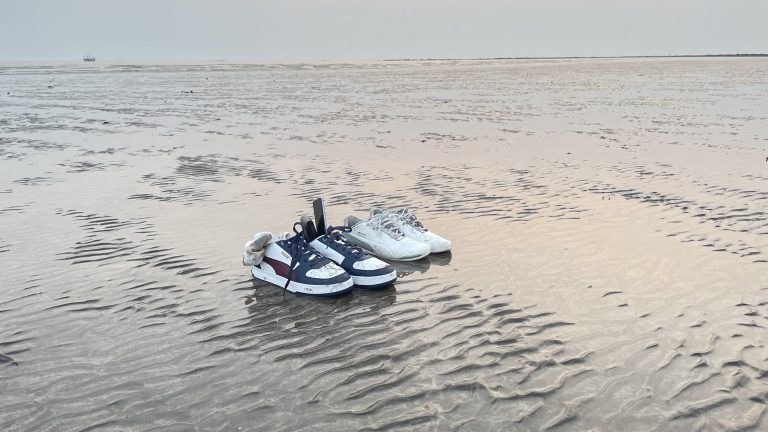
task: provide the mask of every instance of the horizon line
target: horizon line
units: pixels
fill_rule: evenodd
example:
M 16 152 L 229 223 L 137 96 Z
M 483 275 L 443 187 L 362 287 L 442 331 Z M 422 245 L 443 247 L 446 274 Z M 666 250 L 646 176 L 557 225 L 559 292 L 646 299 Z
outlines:
M 398 58 L 384 59 L 381 61 L 405 61 L 448 60 L 543 60 L 572 59 L 612 59 L 655 58 L 693 58 L 716 57 L 768 57 L 768 53 L 732 53 L 728 54 L 680 54 L 658 55 L 624 55 L 602 56 L 538 56 L 516 57 L 475 57 L 463 58 L 459 57 L 455 58 Z
M 768 57 L 768 53 L 726 53 L 722 54 L 679 54 L 657 55 L 618 55 L 596 56 L 524 56 L 470 57 L 414 57 L 371 59 L 316 59 L 294 60 L 274 60 L 216 59 L 185 59 L 177 58 L 157 59 L 149 58 L 145 59 L 131 58 L 108 58 L 104 61 L 130 62 L 134 61 L 149 62 L 160 62 L 164 61 L 177 62 L 220 62 L 235 63 L 239 62 L 261 64 L 301 63 L 324 62 L 395 62 L 400 61 L 404 62 L 417 61 L 482 61 L 505 60 L 565 60 L 588 59 L 627 59 L 682 58 L 743 57 Z M 82 62 L 82 58 L 76 59 L 0 59 L 0 62 L 32 62 L 36 63 L 47 62 Z

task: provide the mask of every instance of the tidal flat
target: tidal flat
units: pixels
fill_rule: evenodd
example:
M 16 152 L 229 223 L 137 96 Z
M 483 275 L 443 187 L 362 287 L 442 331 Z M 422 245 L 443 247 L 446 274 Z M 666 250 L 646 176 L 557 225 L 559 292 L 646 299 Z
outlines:
M 731 431 L 768 429 L 768 219 L 768 58 L 686 58 L 682 59 L 408 61 L 335 64 L 0 64 L 0 431 L 109 431 L 520 430 Z M 325 199 L 331 224 L 374 207 L 411 208 L 430 229 L 453 241 L 453 252 L 410 263 L 395 263 L 399 278 L 393 287 L 325 301 L 297 296 L 252 279 L 240 260 L 243 244 L 257 231 L 287 232 L 318 196 Z

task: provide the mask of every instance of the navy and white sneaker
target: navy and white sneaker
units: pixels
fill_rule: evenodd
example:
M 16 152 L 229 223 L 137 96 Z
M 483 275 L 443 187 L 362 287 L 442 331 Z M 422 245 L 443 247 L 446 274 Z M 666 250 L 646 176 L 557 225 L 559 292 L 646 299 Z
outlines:
M 313 296 L 337 296 L 350 292 L 354 284 L 352 277 L 344 270 L 311 248 L 307 242 L 304 235 L 296 230 L 297 222 L 294 226 L 294 236 L 286 233 L 275 238 L 271 233 L 259 233 L 254 236 L 254 240 L 246 243 L 243 258 L 243 264 L 251 266 L 252 275 L 256 278 L 282 287 L 286 290 L 295 293 Z
M 323 198 L 318 198 L 313 203 L 315 221 L 314 224 L 308 216 L 302 216 L 301 220 L 302 230 L 311 246 L 320 253 L 338 264 L 350 274 L 356 286 L 360 288 L 371 289 L 382 288 L 393 284 L 397 277 L 397 271 L 386 263 L 365 253 L 362 249 L 349 242 L 343 233 L 351 231 L 349 227 L 338 227 L 326 226 L 327 218 Z
M 343 232 L 350 232 L 350 227 L 337 227 L 329 226 L 324 233 L 311 240 L 310 246 L 319 253 L 337 264 L 349 274 L 358 288 L 371 289 L 383 288 L 392 285 L 397 278 L 397 271 L 386 263 L 363 252 L 361 248 L 353 245 L 343 236 Z M 313 223 L 302 218 L 302 226 Z M 304 227 L 303 232 L 312 232 Z

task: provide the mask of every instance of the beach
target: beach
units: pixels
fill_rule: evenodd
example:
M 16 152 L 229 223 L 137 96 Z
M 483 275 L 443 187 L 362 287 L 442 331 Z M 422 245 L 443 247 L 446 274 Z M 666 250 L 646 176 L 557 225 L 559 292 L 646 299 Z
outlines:
M 186 64 L 0 64 L 0 431 L 493 430 L 759 430 L 767 428 L 768 324 L 768 58 L 657 58 L 649 59 L 454 60 L 351 63 L 240 64 L 221 62 Z M 332 225 L 353 214 L 363 218 L 371 207 L 412 208 L 429 229 L 453 241 L 452 253 L 396 264 L 399 279 L 393 287 L 330 299 L 300 297 L 255 280 L 241 263 L 242 246 L 256 231 L 287 232 L 317 197 L 324 197 Z

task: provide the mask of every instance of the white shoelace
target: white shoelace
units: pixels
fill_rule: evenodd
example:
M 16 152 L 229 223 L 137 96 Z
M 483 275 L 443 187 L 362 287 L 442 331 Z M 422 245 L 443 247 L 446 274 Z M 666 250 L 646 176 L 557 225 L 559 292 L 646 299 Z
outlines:
M 392 219 L 396 217 L 390 210 L 385 210 L 375 215 L 369 219 L 368 223 L 370 227 L 377 231 L 383 231 L 391 237 L 396 240 L 402 239 L 405 236 Z
M 400 219 L 404 223 L 408 225 L 421 232 L 429 231 L 423 224 L 410 209 L 402 209 L 396 214 Z

